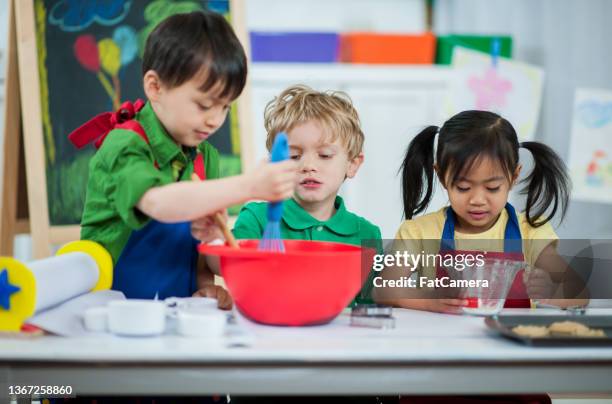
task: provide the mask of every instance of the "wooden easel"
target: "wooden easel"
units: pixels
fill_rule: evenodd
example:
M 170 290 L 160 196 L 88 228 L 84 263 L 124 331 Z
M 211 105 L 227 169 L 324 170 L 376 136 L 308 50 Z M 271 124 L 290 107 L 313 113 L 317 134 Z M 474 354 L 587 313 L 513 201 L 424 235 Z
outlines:
M 12 256 L 14 235 L 30 232 L 32 236 L 33 259 L 48 257 L 51 253 L 51 245 L 79 239 L 79 226 L 50 226 L 47 199 L 45 160 L 40 103 L 40 89 L 36 42 L 36 32 L 33 1 L 9 1 L 9 37 L 7 58 L 4 165 L 4 175 L 2 199 L 2 218 L 0 234 L 0 254 Z
M 9 27 L 6 82 L 4 144 L 4 164 L 0 210 L 0 255 L 12 256 L 14 239 L 15 234 L 31 233 L 33 259 L 45 258 L 51 255 L 52 244 L 60 244 L 79 239 L 80 226 L 51 226 L 49 216 L 42 116 L 40 101 L 40 82 L 39 77 L 34 0 L 9 0 Z M 253 167 L 253 155 L 250 95 L 250 85 L 248 82 L 238 102 L 242 167 L 245 172 Z M 245 47 L 245 52 L 250 55 L 245 13 L 246 2 L 242 0 L 230 0 L 232 23 L 238 37 Z
M 1 211 L 0 230 L 0 255 L 12 255 L 14 238 L 15 234 L 29 232 L 28 211 L 23 202 L 28 200 L 25 184 L 24 160 L 21 123 L 21 113 L 17 58 L 16 33 L 15 12 L 13 3 L 9 1 L 8 10 L 8 33 L 4 116 L 3 179 L 2 198 L 0 202 Z

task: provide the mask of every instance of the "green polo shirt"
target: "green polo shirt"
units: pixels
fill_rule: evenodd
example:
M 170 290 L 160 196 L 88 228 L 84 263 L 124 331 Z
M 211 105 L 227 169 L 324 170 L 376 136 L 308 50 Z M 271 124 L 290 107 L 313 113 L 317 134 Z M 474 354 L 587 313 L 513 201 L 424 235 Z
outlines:
M 323 241 L 335 242 L 361 246 L 363 240 L 376 240 L 377 251 L 382 251 L 380 229 L 366 219 L 346 210 L 343 199 L 337 195 L 335 202 L 336 213 L 326 221 L 320 221 L 309 214 L 293 199 L 285 201 L 281 223 L 281 238 L 286 239 Z M 267 202 L 251 202 L 242 208 L 234 227 L 233 232 L 237 239 L 258 239 L 262 238 L 267 221 Z M 362 290 L 353 303 L 371 303 L 370 290 Z M 365 284 L 370 285 L 371 281 Z
M 197 152 L 203 153 L 207 179 L 219 178 L 219 152 L 211 145 L 205 141 L 196 148 L 187 148 L 179 146 L 167 132 L 158 119 L 148 102 L 135 118 L 142 126 L 149 140 L 149 144 L 135 132 L 123 129 L 116 129 L 110 132 L 99 149 L 90 161 L 86 199 L 81 224 L 81 239 L 93 240 L 104 246 L 112 255 L 115 265 L 132 231 L 143 228 L 151 219 L 137 209 L 136 205 L 147 190 L 178 181 L 190 180 L 193 172 L 193 162 Z

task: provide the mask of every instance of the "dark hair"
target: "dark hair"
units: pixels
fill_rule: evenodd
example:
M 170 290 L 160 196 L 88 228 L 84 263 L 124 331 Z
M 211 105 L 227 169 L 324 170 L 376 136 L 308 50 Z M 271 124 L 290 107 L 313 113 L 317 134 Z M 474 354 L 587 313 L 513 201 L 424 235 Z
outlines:
M 487 157 L 499 162 L 510 181 L 519 163 L 519 147 L 523 147 L 530 151 L 534 159 L 534 170 L 521 182 L 526 184 L 521 190 L 521 194 L 526 194 L 526 217 L 529 224 L 534 227 L 540 226 L 551 220 L 560 206 L 563 218 L 566 211 L 571 187 L 565 164 L 551 148 L 539 142 L 523 142 L 519 144 L 516 132 L 508 121 L 495 113 L 484 111 L 471 110 L 459 113 L 447 120 L 441 128 L 430 126 L 421 131 L 411 142 L 407 150 L 402 166 L 402 189 L 405 218 L 410 219 L 427 208 L 433 194 L 435 135 L 439 132 L 437 150 L 435 154 L 439 180 L 444 183 L 448 180 L 452 186 L 463 173 L 467 172 L 483 158 Z M 542 219 L 545 212 L 552 206 L 550 214 Z
M 189 13 L 172 15 L 157 25 L 147 38 L 143 59 L 142 69 L 143 75 L 150 70 L 155 71 L 166 86 L 176 87 L 191 79 L 204 69 L 206 73 L 206 79 L 200 89 L 207 92 L 220 81 L 223 85 L 220 97 L 238 98 L 243 89 L 246 81 L 247 65 L 245 53 L 232 28 L 222 15 L 209 11 L 198 11 Z

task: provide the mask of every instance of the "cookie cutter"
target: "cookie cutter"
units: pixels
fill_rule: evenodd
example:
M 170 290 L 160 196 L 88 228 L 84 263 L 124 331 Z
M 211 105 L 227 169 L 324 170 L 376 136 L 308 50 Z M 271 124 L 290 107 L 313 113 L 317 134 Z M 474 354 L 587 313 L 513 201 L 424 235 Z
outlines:
M 392 307 L 378 304 L 359 304 L 351 309 L 350 326 L 383 329 L 391 329 L 395 328 L 395 319 L 392 315 Z

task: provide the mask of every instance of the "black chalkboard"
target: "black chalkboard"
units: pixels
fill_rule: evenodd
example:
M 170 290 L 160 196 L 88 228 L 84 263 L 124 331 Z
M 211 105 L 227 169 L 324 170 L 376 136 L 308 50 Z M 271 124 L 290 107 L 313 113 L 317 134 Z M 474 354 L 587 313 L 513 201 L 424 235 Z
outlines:
M 147 35 L 159 21 L 172 14 L 208 8 L 229 17 L 229 1 L 167 0 L 35 0 L 36 31 L 41 95 L 41 109 L 45 147 L 47 187 L 50 225 L 79 224 L 84 203 L 89 160 L 94 152 L 93 147 L 78 151 L 66 138 L 70 132 L 98 113 L 113 110 L 123 101 L 144 98 L 142 87 L 141 54 Z M 222 128 L 210 140 L 221 152 L 221 175 L 232 175 L 240 172 L 240 148 L 235 109 Z

